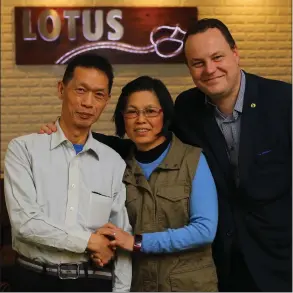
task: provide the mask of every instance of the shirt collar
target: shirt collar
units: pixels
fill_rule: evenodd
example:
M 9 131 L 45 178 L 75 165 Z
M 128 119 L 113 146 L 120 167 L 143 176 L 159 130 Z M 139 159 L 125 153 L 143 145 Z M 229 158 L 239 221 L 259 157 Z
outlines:
M 67 142 L 73 147 L 72 143 L 67 139 L 61 127 L 58 119 L 55 124 L 57 128 L 57 131 L 52 133 L 51 138 L 51 150 L 58 147 L 60 145 L 65 142 Z M 86 142 L 83 148 L 82 152 L 89 151 L 87 150 L 92 150 L 96 155 L 98 157 L 100 156 L 98 155 L 100 151 L 99 149 L 99 145 L 98 141 L 93 138 L 91 131 L 89 131 L 88 137 Z
M 51 150 L 57 147 L 65 141 L 69 141 L 68 140 L 65 136 L 63 131 L 60 126 L 59 122 L 59 118 L 55 123 L 56 127 L 57 127 L 57 131 L 52 133 L 51 138 Z
M 241 70 L 240 69 L 241 74 L 241 78 L 239 91 L 238 94 L 234 108 L 237 112 L 242 113 L 243 108 L 244 96 L 245 91 L 246 79 L 244 72 Z M 206 95 L 205 96 L 205 104 L 208 104 L 212 106 L 217 108 L 215 104 L 213 104 L 210 98 Z
M 245 91 L 246 79 L 244 72 L 241 69 L 241 80 L 240 87 L 237 98 L 236 103 L 234 107 L 234 111 L 235 110 L 238 112 L 242 113 L 243 108 L 244 96 Z
M 101 150 L 99 148 L 100 143 L 95 139 L 93 138 L 92 133 L 93 132 L 89 131 L 88 137 L 83 149 L 83 151 L 87 151 L 90 150 L 94 152 L 98 159 L 99 159 L 99 153 L 101 153 Z

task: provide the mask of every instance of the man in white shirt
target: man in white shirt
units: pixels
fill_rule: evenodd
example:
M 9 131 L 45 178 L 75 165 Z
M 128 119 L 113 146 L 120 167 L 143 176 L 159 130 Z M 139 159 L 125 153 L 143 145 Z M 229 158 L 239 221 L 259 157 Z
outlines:
M 96 55 L 89 54 L 76 57 L 68 64 L 62 80 L 58 84 L 58 92 L 62 105 L 61 117 L 56 123 L 58 131 L 50 136 L 35 134 L 27 135 L 13 139 L 9 144 L 5 159 L 5 198 L 12 228 L 12 244 L 18 255 L 13 291 L 112 291 L 129 291 L 132 273 L 131 256 L 125 252 L 117 251 L 114 261 L 110 261 L 114 254 L 109 245 L 111 240 L 100 234 L 98 229 L 106 223 L 111 222 L 127 231 L 131 231 L 125 206 L 125 188 L 122 182 L 125 164 L 119 155 L 109 147 L 92 138 L 91 127 L 98 119 L 109 99 L 113 82 L 113 68 L 106 59 Z M 98 258 L 93 261 L 101 266 L 94 265 L 89 256 L 90 254 Z

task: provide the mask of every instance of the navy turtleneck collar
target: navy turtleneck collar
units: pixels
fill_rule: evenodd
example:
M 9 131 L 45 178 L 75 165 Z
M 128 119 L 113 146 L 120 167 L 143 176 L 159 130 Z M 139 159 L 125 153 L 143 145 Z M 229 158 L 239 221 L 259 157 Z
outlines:
M 166 149 L 171 141 L 172 137 L 172 135 L 170 131 L 166 136 L 166 140 L 164 142 L 152 149 L 147 151 L 142 151 L 136 150 L 135 154 L 135 158 L 138 162 L 143 163 L 149 163 L 155 161 Z

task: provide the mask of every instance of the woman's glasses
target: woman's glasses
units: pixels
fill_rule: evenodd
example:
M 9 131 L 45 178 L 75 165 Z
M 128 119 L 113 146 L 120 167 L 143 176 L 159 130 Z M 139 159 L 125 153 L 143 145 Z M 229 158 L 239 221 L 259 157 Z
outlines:
M 161 108 L 156 108 L 150 107 L 152 108 L 147 108 L 139 110 L 140 109 L 130 108 L 126 109 L 123 113 L 123 115 L 124 117 L 129 119 L 136 118 L 142 113 L 145 117 L 149 118 L 156 117 L 163 111 Z

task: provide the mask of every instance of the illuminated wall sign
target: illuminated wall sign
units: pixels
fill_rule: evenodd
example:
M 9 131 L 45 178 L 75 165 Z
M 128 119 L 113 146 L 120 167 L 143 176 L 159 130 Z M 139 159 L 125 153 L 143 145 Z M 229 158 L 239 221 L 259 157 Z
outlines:
M 108 58 L 112 63 L 176 63 L 183 62 L 182 41 L 188 26 L 191 20 L 197 20 L 197 7 L 166 7 L 158 8 L 142 7 L 138 8 L 122 7 L 57 7 L 53 8 L 47 7 L 15 7 L 16 64 L 20 65 L 35 64 L 65 64 L 76 55 L 92 51 Z

